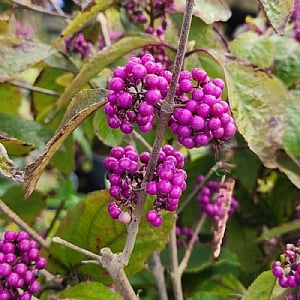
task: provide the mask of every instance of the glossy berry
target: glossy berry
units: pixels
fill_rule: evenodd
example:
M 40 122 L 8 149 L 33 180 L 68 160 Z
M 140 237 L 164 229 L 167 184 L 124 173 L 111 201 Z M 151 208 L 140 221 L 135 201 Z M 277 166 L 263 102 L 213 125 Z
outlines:
M 31 240 L 27 232 L 21 231 L 20 232 L 6 231 L 3 238 L 0 241 L 1 246 L 0 253 L 1 262 L 0 265 L 0 299 L 20 299 L 27 300 L 32 298 L 32 294 L 38 292 L 40 289 L 40 284 L 36 279 L 38 274 L 37 271 L 45 268 L 47 264 L 47 260 L 40 255 L 38 242 Z

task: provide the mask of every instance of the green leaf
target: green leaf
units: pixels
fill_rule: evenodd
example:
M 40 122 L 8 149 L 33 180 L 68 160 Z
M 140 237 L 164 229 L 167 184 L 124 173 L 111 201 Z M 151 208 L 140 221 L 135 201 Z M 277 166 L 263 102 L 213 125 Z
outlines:
M 9 157 L 8 158 L 7 152 L 4 146 L 0 143 L 0 174 L 13 180 L 18 182 L 22 182 L 23 180 L 23 172 L 19 170 L 19 169 Z
M 108 8 L 116 2 L 117 1 L 111 0 L 96 0 L 89 2 L 89 3 L 83 10 L 83 11 L 76 15 L 74 19 L 68 25 L 64 30 L 60 36 L 55 42 L 55 44 L 57 44 L 61 42 L 65 37 L 78 31 L 86 24 L 96 16 L 99 12 L 103 11 Z
M 274 66 L 274 71 L 273 69 L 274 74 L 280 78 L 286 85 L 291 86 L 297 83 L 300 79 L 300 43 L 288 37 L 281 37 L 275 36 L 274 40 L 276 48 Z
M 258 1 L 262 7 L 266 15 L 268 20 L 275 31 L 280 34 L 283 35 L 291 13 L 293 8 L 293 0 L 276 0 L 278 1 L 270 0 L 258 0 Z
M 72 100 L 67 110 L 63 121 L 60 127 L 55 134 L 49 141 L 44 152 L 32 163 L 27 166 L 25 172 L 25 183 L 26 197 L 30 196 L 35 188 L 39 178 L 50 160 L 74 130 L 90 115 L 98 109 L 104 104 L 104 99 L 106 96 L 106 91 L 101 89 L 96 90 L 83 90 L 76 95 Z
M 263 71 L 255 69 L 250 66 L 246 66 L 239 62 L 231 60 L 225 61 L 226 75 L 226 80 L 230 105 L 233 114 L 239 131 L 248 143 L 250 149 L 258 155 L 266 167 L 271 168 L 277 168 L 275 152 L 282 147 L 282 139 L 284 131 L 284 112 L 289 101 L 288 92 L 285 86 L 275 77 L 271 77 Z
M 294 98 L 293 100 L 288 103 L 287 102 L 286 113 L 286 119 L 287 125 L 284 133 L 283 140 L 283 146 L 286 152 L 291 156 L 298 158 L 300 163 L 300 117 L 299 119 L 300 114 L 300 110 L 299 99 Z
M 226 21 L 231 17 L 231 13 L 230 9 L 225 1 L 221 0 L 213 0 L 209 1 L 201 0 L 196 0 L 195 3 L 194 11 L 194 15 L 195 15 L 200 18 L 207 24 L 212 24 L 215 22 L 221 21 L 225 22 Z
M 270 239 L 277 236 L 283 235 L 289 233 L 293 231 L 299 231 L 300 229 L 300 221 L 298 220 L 293 220 L 295 221 L 288 222 L 264 231 L 257 241 L 262 241 Z
M 43 194 L 39 192 L 34 192 L 29 198 L 25 200 L 24 195 L 24 191 L 22 185 L 14 185 L 9 187 L 2 196 L 2 200 L 19 216 L 28 224 L 31 225 L 36 221 L 36 219 L 42 211 L 46 206 L 46 202 Z M 3 216 L 0 217 L 3 218 Z
M 142 47 L 148 44 L 156 44 L 159 42 L 149 35 L 145 34 L 136 34 L 132 35 L 129 35 L 120 40 L 115 43 L 110 47 L 102 51 L 98 54 L 94 56 L 84 64 L 77 75 L 66 89 L 59 99 L 56 108 L 59 109 L 63 107 L 67 103 L 71 97 L 81 89 L 94 77 L 102 70 L 107 66 L 111 64 L 126 54 L 134 50 Z
M 103 109 L 99 109 L 96 113 L 94 117 L 93 124 L 95 133 L 101 142 L 102 142 L 106 145 L 111 146 L 116 146 L 120 145 L 123 139 L 124 135 L 121 131 L 120 129 L 113 129 L 108 126 L 107 121 L 107 117 Z
M 57 299 L 80 300 L 97 300 L 101 299 L 110 300 L 121 300 L 121 297 L 118 292 L 115 292 L 111 290 L 107 287 L 100 283 L 96 282 L 83 282 L 81 283 L 76 285 L 68 288 L 61 292 L 56 295 Z
M 192 296 L 187 298 L 187 300 L 224 300 L 228 299 L 228 298 L 219 294 L 215 292 L 209 291 L 201 291 L 196 293 Z
M 24 39 L 4 36 L 0 38 L 0 42 L 1 46 L 0 53 L 0 82 L 3 82 L 13 78 L 17 77 L 21 71 L 23 71 L 28 67 L 34 64 L 50 55 L 50 46 L 40 43 L 36 41 L 31 41 Z
M 32 145 L 17 139 L 11 137 L 5 134 L 6 135 L 4 135 L 0 133 L 0 143 L 5 147 L 8 154 L 11 155 L 18 156 L 22 156 L 27 154 L 36 148 Z
M 259 35 L 253 32 L 244 32 L 236 38 L 229 44 L 229 48 L 232 54 L 240 58 L 245 59 L 254 64 L 262 68 L 270 67 L 273 62 L 275 51 L 275 46 L 271 39 L 265 36 Z
M 0 85 L 0 91 L 1 101 L 0 112 L 5 113 L 11 115 L 16 115 L 18 114 L 18 110 L 21 103 L 21 96 L 20 89 L 9 84 L 5 83 L 1 84 Z
M 119 252 L 123 249 L 127 235 L 126 226 L 111 218 L 107 211 L 107 204 L 113 200 L 109 195 L 108 191 L 101 191 L 88 194 L 76 207 L 68 211 L 67 215 L 62 221 L 56 235 L 81 247 L 89 250 L 95 253 L 99 253 L 100 249 L 104 247 L 110 247 L 113 252 Z M 156 250 L 158 251 L 162 249 L 168 240 L 168 237 L 173 225 L 174 218 L 174 214 L 170 213 L 165 213 L 163 224 L 160 228 L 153 228 L 143 216 L 139 229 L 134 250 L 129 264 L 125 270 L 128 276 L 137 272 L 143 268 L 146 260 L 152 251 Z M 81 260 L 86 259 L 82 254 L 53 243 L 50 246 L 51 257 L 49 263 L 49 268 L 56 268 L 55 262 L 58 260 L 65 268 L 99 281 L 108 283 L 112 281 L 104 270 L 93 264 L 88 264 L 80 265 Z
M 26 120 L 20 117 L 15 116 L 11 116 L 0 112 L 0 128 L 2 132 L 4 132 L 10 136 L 15 138 L 26 143 L 36 146 L 38 148 L 43 147 L 48 139 L 50 138 L 51 132 L 45 127 L 40 124 L 30 120 Z
M 281 150 L 276 152 L 276 162 L 280 170 L 285 173 L 292 183 L 299 188 L 300 188 L 300 173 L 299 160 L 293 160 L 291 156 L 287 155 L 285 151 Z
M 278 299 L 282 299 L 280 300 L 286 299 L 286 294 L 284 298 L 280 296 L 287 293 L 286 289 L 282 289 L 277 287 L 276 282 L 276 280 L 274 276 L 271 271 L 265 271 L 258 276 L 250 286 L 244 295 L 241 300 L 265 299 L 269 299 L 273 300 Z

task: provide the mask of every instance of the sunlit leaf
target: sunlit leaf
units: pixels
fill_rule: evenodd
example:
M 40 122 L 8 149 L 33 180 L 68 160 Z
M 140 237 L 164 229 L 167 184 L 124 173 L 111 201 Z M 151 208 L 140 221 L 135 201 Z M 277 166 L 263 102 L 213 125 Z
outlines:
M 116 2 L 117 1 L 111 0 L 94 0 L 89 3 L 83 10 L 83 11 L 76 15 L 74 19 L 68 25 L 64 30 L 61 35 L 55 42 L 55 44 L 57 44 L 62 41 L 65 37 L 78 31 L 79 30 L 92 19 L 100 12 L 106 9 Z
M 0 142 L 6 149 L 6 150 L 9 155 L 22 156 L 27 154 L 36 148 L 33 145 L 9 136 L 5 134 L 1 133 L 0 134 Z
M 50 55 L 50 46 L 45 44 L 40 43 L 35 41 L 31 41 L 19 38 L 12 37 L 0 36 L 0 42 L 1 46 L 0 51 L 0 82 L 3 82 L 18 76 L 20 72 L 24 70 L 29 66 L 34 64 Z
M 277 33 L 282 34 L 284 34 L 285 28 L 289 20 L 289 18 L 293 8 L 293 0 L 276 0 L 278 1 L 270 0 L 258 0 L 258 1 L 261 5 L 271 25 Z
M 8 158 L 7 152 L 4 146 L 0 143 L 0 174 L 13 180 L 18 182 L 22 182 L 23 180 L 23 173 L 9 157 Z
M 194 15 L 198 16 L 200 18 L 207 24 L 212 24 L 215 22 L 221 21 L 225 22 L 226 21 L 230 18 L 231 14 L 231 13 L 230 9 L 225 1 L 221 0 L 213 0 L 209 1 L 201 0 L 196 0 L 195 2 Z
M 76 300 L 97 300 L 101 299 L 110 300 L 121 300 L 121 298 L 118 292 L 112 290 L 100 283 L 96 282 L 90 282 L 92 281 L 88 282 L 83 282 L 76 285 L 68 288 L 56 295 L 57 299 Z

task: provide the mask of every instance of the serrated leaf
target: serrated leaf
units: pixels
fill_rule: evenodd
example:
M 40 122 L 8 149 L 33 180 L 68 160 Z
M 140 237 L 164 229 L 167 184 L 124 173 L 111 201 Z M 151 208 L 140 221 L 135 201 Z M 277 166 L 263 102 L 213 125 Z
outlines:
M 62 221 L 56 235 L 71 242 L 76 245 L 89 250 L 95 253 L 99 253 L 100 249 L 104 247 L 109 247 L 116 253 L 122 251 L 127 234 L 126 226 L 111 218 L 107 211 L 107 204 L 113 200 L 109 195 L 108 191 L 101 191 L 88 194 L 77 206 L 70 210 Z M 129 264 L 125 270 L 128 276 L 137 272 L 143 268 L 146 260 L 152 251 L 156 250 L 159 251 L 164 247 L 168 239 L 169 234 L 172 228 L 174 219 L 174 214 L 170 213 L 165 213 L 164 218 L 163 225 L 158 228 L 152 227 L 143 217 L 141 222 L 134 250 Z M 88 264 L 80 265 L 81 260 L 86 259 L 84 255 L 56 244 L 52 243 L 50 247 L 51 258 L 49 262 L 49 268 L 54 267 L 58 259 L 66 269 L 71 269 L 81 274 L 102 282 L 112 282 L 108 274 L 104 270 L 93 264 Z
M 274 290 L 276 286 L 276 280 L 274 276 L 271 271 L 265 271 L 258 276 L 250 286 L 244 295 L 241 300 L 265 299 L 275 299 L 271 296 L 274 294 Z M 275 296 L 278 297 L 278 295 Z M 276 298 L 279 299 L 281 298 Z
M 288 37 L 281 37 L 275 36 L 274 40 L 276 48 L 274 66 L 273 72 L 277 76 L 289 87 L 297 83 L 300 79 L 300 46 L 299 42 Z
M 293 0 L 276 0 L 278 1 L 270 0 L 258 0 L 258 1 L 261 5 L 271 25 L 276 32 L 282 35 L 284 34 L 285 28 L 289 20 L 289 18 L 293 8 Z
M 26 192 L 24 196 L 29 197 L 35 188 L 39 178 L 50 160 L 70 135 L 86 118 L 98 109 L 104 104 L 104 100 L 106 96 L 106 91 L 101 89 L 96 89 L 94 90 L 83 90 L 76 95 L 72 100 L 65 114 L 64 121 L 53 137 L 48 142 L 45 150 L 35 161 L 27 166 L 25 172 L 25 188 Z
M 57 44 L 61 42 L 65 37 L 78 31 L 79 30 L 92 19 L 100 12 L 103 11 L 108 8 L 117 1 L 111 0 L 94 0 L 89 3 L 83 10 L 83 11 L 76 15 L 74 19 L 72 21 L 64 30 L 61 35 L 55 42 L 55 44 Z
M 236 61 L 229 60 L 225 62 L 226 76 L 226 80 L 230 105 L 233 114 L 239 131 L 248 143 L 250 149 L 258 155 L 266 167 L 273 168 L 277 167 L 275 155 L 276 151 L 282 147 L 282 140 L 284 132 L 284 113 L 286 105 L 289 101 L 288 92 L 285 86 L 275 77 L 271 77 L 263 71 L 255 69 L 250 66 L 246 66 Z
M 157 44 L 158 40 L 155 39 L 149 35 L 145 34 L 134 34 L 123 38 L 115 43 L 110 47 L 102 51 L 98 54 L 94 56 L 84 64 L 77 75 L 70 84 L 65 90 L 59 99 L 57 103 L 56 109 L 60 109 L 62 107 L 68 102 L 71 97 L 87 84 L 89 80 L 96 76 L 100 71 L 121 57 L 135 49 L 140 48 L 148 44 Z
M 68 288 L 64 290 L 56 295 L 57 299 L 88 300 L 97 300 L 101 299 L 110 300 L 121 300 L 121 297 L 118 292 L 115 292 L 111 290 L 107 287 L 100 283 L 96 282 L 83 282 Z
M 2 36 L 0 39 L 1 48 L 0 51 L 0 83 L 16 77 L 19 73 L 27 68 L 27 67 L 36 63 L 50 55 L 50 46 L 45 44 L 40 43 L 35 41 L 31 41 L 24 39 L 12 37 Z
M 225 1 L 221 0 L 213 0 L 209 1 L 201 0 L 196 0 L 195 3 L 194 11 L 194 15 L 195 15 L 200 18 L 207 24 L 212 24 L 215 22 L 222 21 L 224 22 L 228 20 L 231 16 L 231 12 L 229 7 Z
M 46 207 L 46 203 L 44 195 L 42 193 L 35 191 L 29 198 L 25 200 L 24 195 L 24 191 L 23 186 L 19 185 L 13 185 L 5 191 L 2 197 L 3 202 L 7 204 L 10 208 L 28 224 L 31 225 L 36 221 L 36 219 L 42 211 Z
M 0 174 L 17 182 L 23 182 L 23 173 L 8 156 L 7 152 L 4 146 L 0 143 Z
M 113 129 L 108 126 L 107 121 L 107 117 L 102 108 L 96 112 L 96 113 L 94 117 L 93 124 L 94 129 L 95 133 L 101 142 L 102 142 L 106 145 L 111 146 L 116 146 L 120 145 L 123 139 L 124 135 L 121 131 L 120 129 Z
M 229 44 L 229 48 L 232 54 L 240 58 L 245 59 L 254 64 L 262 68 L 270 67 L 273 62 L 275 51 L 275 46 L 273 42 L 269 38 L 265 36 L 259 35 L 253 32 L 244 32 L 236 38 Z

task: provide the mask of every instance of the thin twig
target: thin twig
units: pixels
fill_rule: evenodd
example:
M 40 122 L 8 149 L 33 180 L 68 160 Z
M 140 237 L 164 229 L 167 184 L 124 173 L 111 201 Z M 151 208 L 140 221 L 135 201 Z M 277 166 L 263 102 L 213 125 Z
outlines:
M 17 87 L 18 87 L 29 90 L 45 94 L 56 96 L 60 96 L 60 93 L 59 93 L 55 91 L 31 85 L 23 82 L 15 81 L 17 80 L 11 80 L 13 81 L 9 81 L 9 83 Z
M 133 130 L 132 134 L 134 137 L 136 139 L 144 145 L 147 150 L 151 153 L 152 151 L 152 146 L 145 140 L 141 134 L 140 134 L 135 130 Z
M 12 2 L 22 7 L 24 7 L 28 9 L 33 10 L 37 12 L 41 13 L 58 17 L 67 18 L 69 18 L 70 17 L 66 15 L 67 14 L 61 15 L 55 12 L 50 11 L 41 7 L 37 5 L 31 4 L 30 5 L 23 2 L 24 1 L 16 0 L 12 0 Z
M 224 167 L 224 162 L 220 161 L 219 161 L 211 168 L 201 183 L 198 184 L 196 188 L 192 191 L 186 199 L 177 210 L 177 213 L 178 215 L 193 198 L 203 187 L 211 176 L 219 169 L 223 167 Z
M 92 252 L 77 246 L 72 243 L 69 242 L 56 236 L 57 237 L 53 237 L 52 240 L 53 242 L 64 246 L 81 253 L 98 261 L 99 262 L 101 262 L 102 257 Z
M 34 230 L 26 223 L 13 211 L 0 199 L 0 210 L 11 220 L 15 223 L 21 228 L 25 231 L 35 240 L 45 249 L 48 250 L 49 246 L 46 240 L 44 239 Z
M 176 222 L 175 220 L 173 230 L 171 231 L 169 245 L 169 254 L 171 263 L 170 264 L 171 269 L 171 273 L 170 273 L 173 290 L 175 300 L 183 300 L 183 292 L 182 288 L 181 277 L 179 271 L 178 259 L 177 250 L 176 229 Z
M 54 217 L 53 217 L 49 226 L 44 234 L 44 238 L 47 238 L 48 234 L 50 233 L 55 224 L 55 223 L 57 220 L 65 204 L 66 200 L 64 199 L 63 198 L 60 202 L 60 203 L 56 210 Z
M 157 288 L 158 288 L 158 295 L 160 300 L 168 300 L 167 290 L 166 285 L 164 273 L 164 268 L 161 262 L 159 252 L 155 251 L 154 251 L 151 256 L 151 260 L 150 269 L 155 279 Z
M 70 17 L 67 17 L 64 11 L 58 6 L 54 0 L 48 0 L 55 10 L 59 16 L 63 17 L 65 22 L 68 24 L 72 21 L 68 18 Z
M 183 63 L 191 23 L 194 4 L 194 0 L 187 0 L 186 8 L 181 29 L 178 48 L 175 59 L 173 69 L 173 75 L 167 96 L 161 107 L 160 117 L 156 132 L 156 135 L 150 159 L 143 183 L 144 187 L 152 178 L 155 168 L 166 130 L 168 126 L 169 118 L 174 109 L 174 97 L 179 76 Z M 125 267 L 128 263 L 133 250 L 140 222 L 147 196 L 146 191 L 141 191 L 139 195 L 139 200 L 131 222 L 128 227 L 128 233 L 126 242 L 120 258 L 120 261 Z
M 183 273 L 186 268 L 192 253 L 194 243 L 206 219 L 206 215 L 204 214 L 203 213 L 201 217 L 199 220 L 191 238 L 189 241 L 187 246 L 185 252 L 184 256 L 180 263 L 178 270 L 179 275 L 181 279 L 181 277 Z
M 103 37 L 104 41 L 105 47 L 107 47 L 111 46 L 111 40 L 109 34 L 108 26 L 107 25 L 107 21 L 105 16 L 101 11 L 97 16 L 97 20 L 100 24 Z

